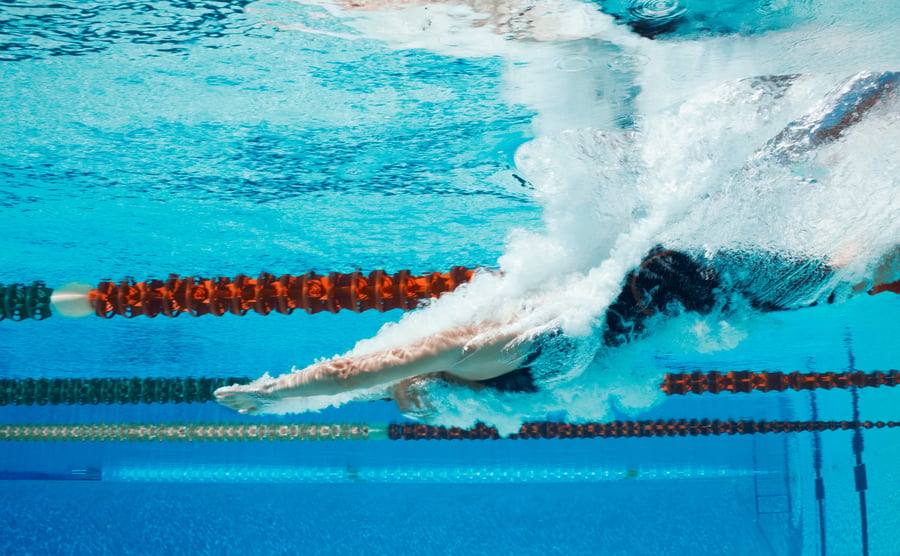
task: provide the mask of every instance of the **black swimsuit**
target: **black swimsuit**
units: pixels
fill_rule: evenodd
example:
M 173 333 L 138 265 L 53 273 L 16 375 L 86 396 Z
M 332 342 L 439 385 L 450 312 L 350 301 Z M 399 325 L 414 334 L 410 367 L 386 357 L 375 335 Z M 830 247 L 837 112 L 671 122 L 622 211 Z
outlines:
M 628 343 L 643 332 L 648 318 L 657 313 L 668 314 L 679 309 L 706 315 L 717 309 L 726 309 L 730 296 L 721 294 L 739 292 L 755 309 L 765 312 L 789 309 L 815 303 L 832 273 L 827 266 L 815 261 L 794 261 L 772 256 L 762 258 L 739 254 L 721 254 L 710 260 L 699 260 L 684 253 L 657 248 L 647 256 L 637 270 L 629 274 L 623 289 L 606 311 L 602 337 L 604 346 L 615 347 Z M 532 349 L 518 368 L 511 372 L 479 383 L 502 392 L 530 393 L 539 391 L 532 368 L 536 360 L 549 349 L 557 354 L 575 350 L 576 342 L 557 330 L 535 338 Z M 829 302 L 835 301 L 832 293 L 826 297 Z

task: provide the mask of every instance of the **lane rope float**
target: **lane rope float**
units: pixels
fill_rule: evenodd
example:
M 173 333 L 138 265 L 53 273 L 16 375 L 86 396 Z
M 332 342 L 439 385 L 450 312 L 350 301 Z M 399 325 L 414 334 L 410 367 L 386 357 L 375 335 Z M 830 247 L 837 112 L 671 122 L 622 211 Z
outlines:
M 129 378 L 110 378 L 0 379 L 0 406 L 63 405 L 84 405 L 192 403 L 201 403 L 214 400 L 213 392 L 220 387 L 251 382 L 250 377 L 207 377 L 191 378 L 133 377 Z
M 814 372 L 804 373 L 796 372 L 786 373 L 774 371 L 732 371 L 723 373 L 718 371 L 685 373 L 666 373 L 661 389 L 668 395 L 674 395 L 730 392 L 735 393 L 748 393 L 752 391 L 767 392 L 793 390 L 797 391 L 806 390 L 863 387 L 895 386 L 900 384 L 900 370 L 866 372 L 858 371 L 820 373 Z
M 51 301 L 52 289 L 48 288 L 43 282 L 36 281 L 29 285 L 14 284 L 6 286 L 0 283 L 0 320 L 8 319 L 14 321 L 19 321 L 27 319 L 42 320 L 51 316 Z
M 29 319 L 42 320 L 50 316 L 53 311 L 69 316 L 84 316 L 92 314 L 108 319 L 117 315 L 129 318 L 140 316 L 155 317 L 160 315 L 174 317 L 184 314 L 193 316 L 234 314 L 242 316 L 252 311 L 262 315 L 273 313 L 290 314 L 297 310 L 308 313 L 376 310 L 382 312 L 397 309 L 408 311 L 418 307 L 425 300 L 438 297 L 471 280 L 477 270 L 455 265 L 449 272 L 414 275 L 405 270 L 390 274 L 384 271 L 317 274 L 313 272 L 295 276 L 286 274 L 279 277 L 264 272 L 255 278 L 245 276 L 205 278 L 172 274 L 166 279 L 137 282 L 129 278 L 116 282 L 104 279 L 95 287 L 78 284 L 70 284 L 54 290 L 43 283 L 0 285 L 0 320 L 19 321 Z
M 28 285 L 19 284 L 0 285 L 0 320 L 45 320 L 54 312 L 67 316 L 85 316 L 93 314 L 107 319 L 117 315 L 129 318 L 140 316 L 155 317 L 159 315 L 175 317 L 181 314 L 222 316 L 227 313 L 244 315 L 252 311 L 262 315 L 273 313 L 290 314 L 297 310 L 308 313 L 375 310 L 383 312 L 396 309 L 407 311 L 417 308 L 425 300 L 441 296 L 472 280 L 477 270 L 455 265 L 449 272 L 414 275 L 405 269 L 390 275 L 382 269 L 365 274 L 361 272 L 291 275 L 275 276 L 265 272 L 254 278 L 245 276 L 205 278 L 195 276 L 187 277 L 172 274 L 165 280 L 152 279 L 138 283 L 130 278 L 118 281 L 103 280 L 96 287 L 72 283 L 53 290 L 39 280 Z M 884 292 L 900 293 L 900 280 L 874 287 L 867 292 L 871 295 Z M 635 291 L 635 300 L 642 305 Z
M 103 423 L 81 424 L 0 424 L 0 441 L 83 442 L 226 442 L 342 440 L 511 440 L 662 437 L 721 436 L 890 428 L 900 427 L 900 421 L 779 421 L 682 419 L 573 424 L 558 422 L 532 422 L 523 424 L 517 433 L 502 436 L 496 428 L 480 423 L 470 428 L 446 427 L 414 423 L 392 424 L 371 424 L 351 423 L 329 424 L 273 422 L 265 423 Z
M 251 382 L 250 377 L 145 377 L 109 378 L 52 378 L 0 379 L 0 406 L 91 405 L 131 404 L 202 403 L 214 400 L 214 391 L 220 387 Z M 894 386 L 900 384 L 900 370 L 864 372 L 789 373 L 765 371 L 749 371 L 674 373 L 666 374 L 660 388 L 668 395 L 678 395 L 727 392 L 738 393 L 828 389 L 839 388 Z

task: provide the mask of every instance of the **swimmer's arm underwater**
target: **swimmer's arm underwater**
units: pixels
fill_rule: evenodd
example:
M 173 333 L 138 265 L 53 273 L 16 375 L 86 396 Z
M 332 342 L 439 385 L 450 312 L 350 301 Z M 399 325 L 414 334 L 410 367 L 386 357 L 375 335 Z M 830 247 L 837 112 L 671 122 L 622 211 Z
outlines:
M 284 398 L 335 395 L 355 390 L 363 390 L 395 383 L 415 377 L 443 373 L 467 381 L 487 380 L 513 371 L 528 348 L 528 343 L 511 344 L 515 334 L 491 334 L 487 340 L 475 341 L 491 331 L 491 326 L 453 328 L 402 347 L 364 355 L 339 357 L 314 364 L 304 369 L 272 379 L 262 379 L 247 385 L 236 385 L 215 390 L 217 402 L 244 413 L 264 412 L 265 406 Z
M 409 400 L 408 387 L 414 378 L 431 377 L 477 389 L 483 386 L 477 383 L 515 372 L 532 348 L 534 341 L 516 341 L 522 330 L 512 331 L 507 325 L 493 324 L 452 328 L 401 347 L 364 355 L 337 357 L 273 379 L 267 376 L 250 384 L 220 388 L 215 393 L 218 402 L 243 413 L 264 413 L 270 405 L 282 399 L 336 395 L 351 391 L 391 386 L 401 408 Z M 607 346 L 616 346 L 629 341 L 642 327 L 644 316 L 656 311 L 664 311 L 673 302 L 699 313 L 708 313 L 713 307 L 719 283 L 706 277 L 703 267 L 689 261 L 685 255 L 672 252 L 663 252 L 647 259 L 607 314 L 604 340 Z M 900 292 L 900 246 L 895 246 L 880 262 L 872 279 L 852 288 L 857 293 Z M 755 297 L 753 291 L 744 291 L 748 299 L 757 299 L 760 310 L 769 311 L 797 308 L 793 306 L 767 305 Z M 655 292 L 649 305 L 633 290 L 638 286 L 643 290 Z M 649 280 L 641 287 L 641 276 Z M 411 406 L 418 405 L 413 398 Z

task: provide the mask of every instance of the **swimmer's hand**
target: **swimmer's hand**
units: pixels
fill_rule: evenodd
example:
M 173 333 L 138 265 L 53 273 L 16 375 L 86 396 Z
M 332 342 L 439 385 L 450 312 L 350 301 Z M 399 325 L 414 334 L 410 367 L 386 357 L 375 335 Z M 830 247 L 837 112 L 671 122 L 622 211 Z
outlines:
M 243 385 L 236 385 L 218 388 L 214 393 L 217 402 L 242 414 L 250 414 L 265 413 L 267 407 L 277 400 L 273 393 L 274 380 L 267 375 L 249 384 Z

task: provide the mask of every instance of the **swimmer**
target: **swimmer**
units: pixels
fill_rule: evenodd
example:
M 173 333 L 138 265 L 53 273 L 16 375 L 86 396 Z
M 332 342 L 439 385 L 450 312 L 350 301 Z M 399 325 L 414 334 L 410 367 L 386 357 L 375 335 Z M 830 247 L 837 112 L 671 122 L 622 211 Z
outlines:
M 420 390 L 427 381 L 440 381 L 476 389 L 490 388 L 503 392 L 530 393 L 538 390 L 530 367 L 549 343 L 567 341 L 557 329 L 524 341 L 517 338 L 524 331 L 507 322 L 487 322 L 480 325 L 451 328 L 402 347 L 364 355 L 337 357 L 276 378 L 264 377 L 248 385 L 235 385 L 215 390 L 218 403 L 247 414 L 266 413 L 280 400 L 313 396 L 332 396 L 358 390 L 389 389 L 401 410 L 408 414 L 423 415 L 429 410 Z M 787 310 L 815 304 L 819 299 L 830 302 L 859 291 L 900 293 L 900 249 L 900 245 L 883 258 L 871 281 L 863 285 L 833 287 L 832 270 L 826 265 L 809 261 L 768 260 L 737 254 L 720 255 L 711 260 L 659 249 L 648 255 L 640 266 L 627 277 L 624 288 L 606 312 L 602 334 L 604 346 L 615 347 L 644 336 L 646 319 L 657 314 L 674 314 L 685 311 L 707 314 L 715 310 L 726 310 L 736 293 L 761 312 Z M 756 265 L 765 266 L 774 277 L 762 285 L 754 272 Z M 795 281 L 786 287 L 780 276 L 792 276 Z M 750 288 L 764 292 L 755 295 Z M 773 281 L 783 287 L 771 287 Z
M 513 320 L 452 328 L 398 348 L 362 355 L 337 357 L 276 378 L 266 376 L 250 384 L 219 388 L 215 393 L 218 402 L 243 413 L 263 413 L 276 410 L 279 400 L 319 396 L 333 396 L 355 391 L 373 390 L 389 391 L 404 413 L 428 412 L 417 389 L 426 381 L 442 381 L 477 389 L 489 388 L 506 392 L 534 392 L 538 389 L 530 367 L 550 345 L 564 353 L 566 338 L 555 328 L 529 339 L 526 327 Z M 700 256 L 656 248 L 626 279 L 618 297 L 610 304 L 602 318 L 602 345 L 613 349 L 643 336 L 649 317 L 686 311 L 704 315 L 717 311 L 728 313 L 737 296 L 759 312 L 789 310 L 824 302 L 833 302 L 861 293 L 900 292 L 900 245 L 888 249 L 868 281 L 856 284 L 841 283 L 838 271 L 845 261 L 796 260 L 773 254 L 728 252 Z M 822 109 L 792 123 L 764 147 L 760 155 L 782 164 L 790 164 L 818 147 L 838 141 L 874 107 L 896 100 L 898 73 L 863 73 L 849 80 Z

